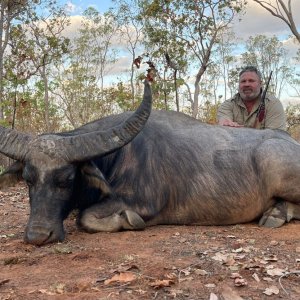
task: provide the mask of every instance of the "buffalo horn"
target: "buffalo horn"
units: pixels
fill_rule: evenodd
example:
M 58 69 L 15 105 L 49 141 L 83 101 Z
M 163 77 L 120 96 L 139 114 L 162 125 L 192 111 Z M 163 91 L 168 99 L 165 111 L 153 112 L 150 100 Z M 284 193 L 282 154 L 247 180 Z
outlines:
M 70 162 L 79 162 L 94 158 L 94 157 L 112 152 L 122 147 L 131 141 L 143 128 L 151 112 L 152 98 L 151 88 L 148 81 L 145 81 L 144 94 L 143 101 L 135 112 L 125 121 L 121 124 L 105 131 L 100 130 L 78 135 L 65 137 L 56 141 L 56 143 L 63 143 L 63 145 L 59 145 L 64 148 L 64 152 L 66 156 L 65 159 Z
M 23 161 L 27 152 L 28 146 L 27 148 L 28 143 L 34 138 L 31 135 L 18 132 L 16 130 L 5 128 L 1 126 L 0 127 L 0 152 L 5 155 L 13 159 Z

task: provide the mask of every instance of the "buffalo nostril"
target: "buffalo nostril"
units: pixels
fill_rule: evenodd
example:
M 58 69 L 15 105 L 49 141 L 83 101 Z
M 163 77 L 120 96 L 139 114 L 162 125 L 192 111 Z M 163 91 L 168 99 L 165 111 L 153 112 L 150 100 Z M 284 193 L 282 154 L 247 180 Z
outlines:
M 50 233 L 48 234 L 38 232 L 28 231 L 30 232 L 26 232 L 24 239 L 26 243 L 35 244 L 33 245 L 38 245 L 38 246 L 46 243 L 46 242 L 49 238 L 51 234 Z
M 27 243 L 39 246 L 47 244 L 53 242 L 60 242 L 64 240 L 65 232 L 64 234 L 63 222 L 48 222 L 37 220 L 30 220 L 27 224 L 26 229 L 24 235 L 24 241 Z
M 27 243 L 33 244 L 38 246 L 49 243 L 53 242 L 62 241 L 64 238 L 64 234 L 63 230 L 57 230 L 57 232 L 53 230 L 51 230 L 42 226 L 38 226 L 34 225 L 36 226 L 28 226 L 25 232 L 24 241 Z

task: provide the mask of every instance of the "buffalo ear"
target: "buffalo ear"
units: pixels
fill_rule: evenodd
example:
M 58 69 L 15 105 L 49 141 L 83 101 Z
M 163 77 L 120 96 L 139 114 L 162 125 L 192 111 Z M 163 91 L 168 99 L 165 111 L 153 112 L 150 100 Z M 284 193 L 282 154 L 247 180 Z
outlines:
M 111 196 L 113 195 L 113 191 L 102 173 L 99 169 L 94 163 L 90 162 L 85 162 L 81 167 L 81 172 L 83 176 L 87 182 L 90 187 L 97 189 L 101 191 L 102 197 Z
M 22 180 L 23 180 L 22 175 L 24 165 L 20 161 L 16 161 L 3 172 L 0 176 L 0 189 L 2 189 L 6 187 L 9 187 L 14 185 L 18 182 Z

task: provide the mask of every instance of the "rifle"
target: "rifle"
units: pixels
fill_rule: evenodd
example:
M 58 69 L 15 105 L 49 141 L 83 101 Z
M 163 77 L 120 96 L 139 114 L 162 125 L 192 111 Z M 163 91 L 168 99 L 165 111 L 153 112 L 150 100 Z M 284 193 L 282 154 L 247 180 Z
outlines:
M 263 91 L 261 95 L 261 102 L 258 109 L 256 116 L 255 122 L 254 123 L 253 128 L 259 129 L 261 124 L 265 117 L 265 99 L 269 85 L 272 75 L 272 71 L 271 71 L 266 85 L 264 90 Z

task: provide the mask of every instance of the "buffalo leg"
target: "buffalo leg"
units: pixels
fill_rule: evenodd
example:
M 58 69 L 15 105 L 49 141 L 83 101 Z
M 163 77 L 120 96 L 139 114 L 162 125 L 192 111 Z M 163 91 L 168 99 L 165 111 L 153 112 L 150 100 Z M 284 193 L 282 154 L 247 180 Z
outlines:
M 259 222 L 259 225 L 262 226 L 272 228 L 276 228 L 281 226 L 286 222 L 288 222 L 294 219 L 300 220 L 300 205 L 289 202 L 283 201 L 279 201 L 281 202 L 278 202 L 264 213 Z
M 104 231 L 105 232 L 116 232 L 122 230 L 140 230 L 145 229 L 146 225 L 142 218 L 135 212 L 130 210 L 124 210 L 117 212 L 105 217 L 101 217 L 96 214 L 93 210 L 86 210 L 82 215 L 79 221 L 79 226 L 86 231 L 91 233 Z

